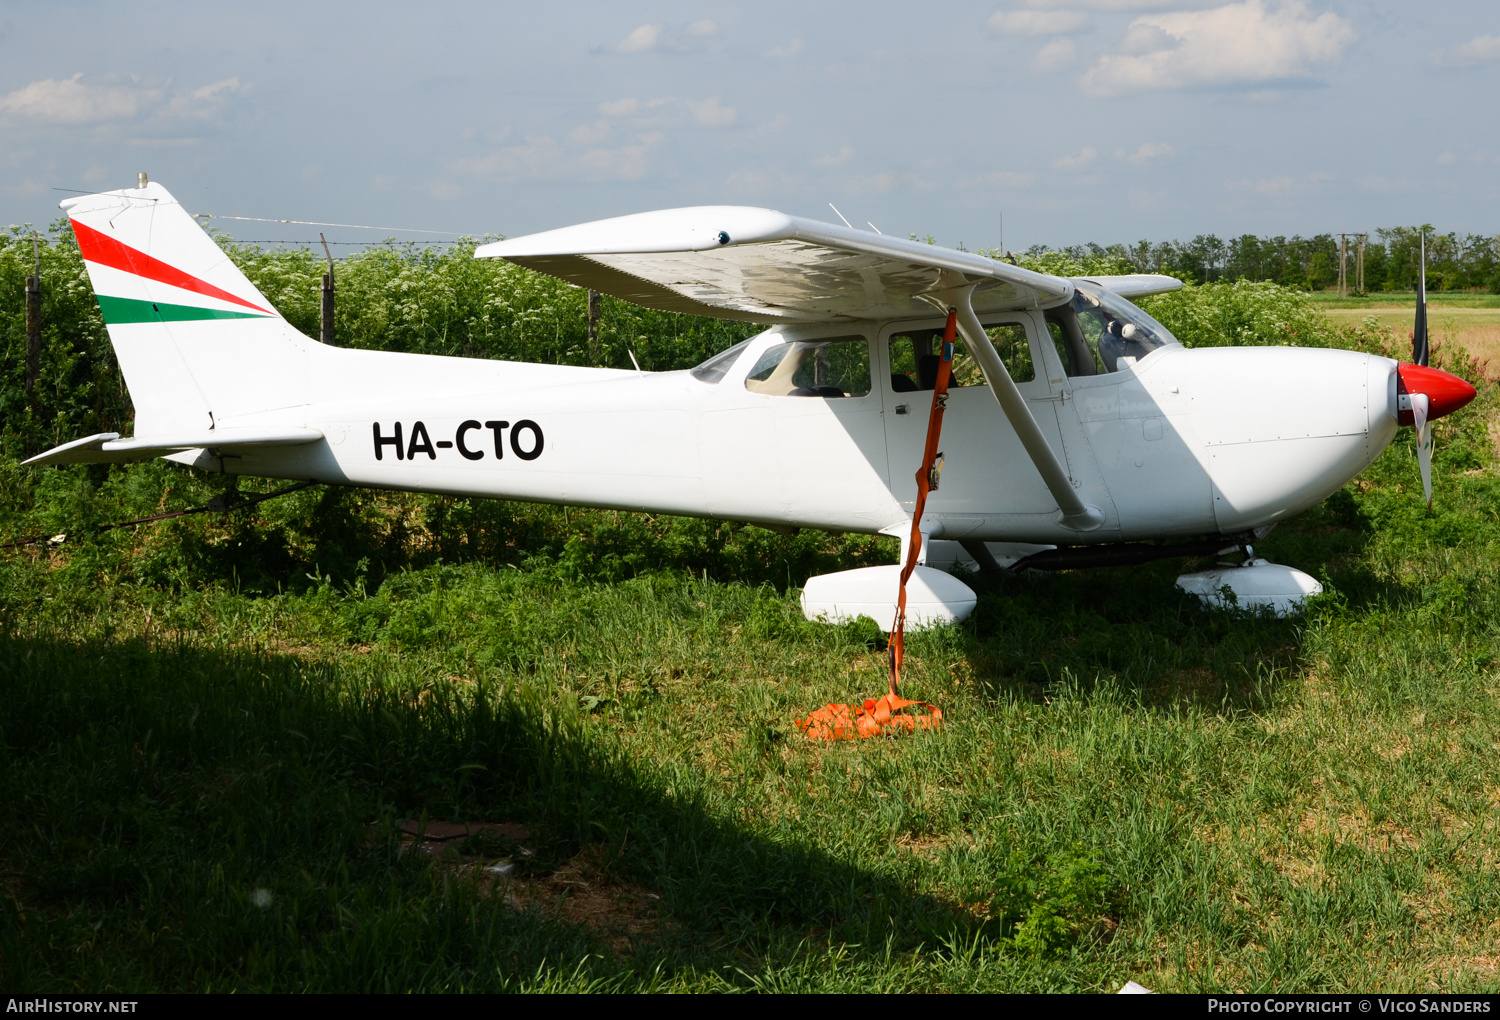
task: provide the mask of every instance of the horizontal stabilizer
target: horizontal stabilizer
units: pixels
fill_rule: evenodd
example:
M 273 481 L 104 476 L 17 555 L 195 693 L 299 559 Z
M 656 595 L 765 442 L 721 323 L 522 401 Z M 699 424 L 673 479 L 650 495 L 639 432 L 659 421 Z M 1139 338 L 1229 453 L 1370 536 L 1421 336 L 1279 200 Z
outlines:
M 121 438 L 118 433 L 101 433 L 67 443 L 25 461 L 25 465 L 56 465 L 86 463 L 122 463 L 142 461 L 195 448 L 229 450 L 247 447 L 304 445 L 323 439 L 323 433 L 317 429 L 301 427 L 248 427 L 219 429 L 159 436 Z
M 1128 274 L 1126 275 L 1105 275 L 1075 278 L 1084 282 L 1092 283 L 1119 296 L 1129 299 L 1176 291 L 1182 289 L 1183 285 L 1182 281 L 1169 276 L 1158 274 Z
M 1072 284 L 1062 278 L 1034 272 L 984 256 L 750 207 L 708 206 L 657 211 L 593 222 L 483 245 L 475 257 L 496 257 L 654 309 L 766 323 L 869 320 L 932 314 L 919 295 L 962 281 L 977 283 L 971 301 L 979 312 L 1053 306 L 1072 297 Z

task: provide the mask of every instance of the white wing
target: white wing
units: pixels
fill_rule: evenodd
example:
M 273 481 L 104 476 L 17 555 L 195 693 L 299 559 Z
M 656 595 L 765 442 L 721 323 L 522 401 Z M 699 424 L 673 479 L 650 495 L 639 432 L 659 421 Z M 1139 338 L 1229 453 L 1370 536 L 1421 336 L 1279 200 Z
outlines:
M 916 295 L 937 286 L 942 270 L 963 274 L 967 282 L 980 281 L 971 301 L 978 312 L 1051 306 L 1071 298 L 1073 284 L 1062 278 L 1036 273 L 982 256 L 814 221 L 753 207 L 707 206 L 649 212 L 583 224 L 483 245 L 475 257 L 498 257 L 650 308 L 764 323 L 885 319 L 932 312 Z
M 1183 287 L 1183 282 L 1173 277 L 1157 274 L 1130 274 L 1128 275 L 1105 275 L 1074 278 L 1085 282 L 1092 283 L 1128 299 L 1175 291 Z

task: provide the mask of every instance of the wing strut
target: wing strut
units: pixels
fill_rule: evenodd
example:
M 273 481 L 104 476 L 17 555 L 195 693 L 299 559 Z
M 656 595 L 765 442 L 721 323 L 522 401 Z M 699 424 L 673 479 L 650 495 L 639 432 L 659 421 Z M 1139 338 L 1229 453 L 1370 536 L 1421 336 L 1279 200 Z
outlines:
M 1037 424 L 1031 411 L 973 310 L 970 299 L 976 283 L 969 283 L 944 269 L 939 287 L 916 295 L 944 310 L 956 309 L 958 325 L 990 388 L 1061 511 L 1060 524 L 1072 530 L 1084 533 L 1099 528 L 1105 519 L 1102 510 L 1082 502 L 1062 463 Z

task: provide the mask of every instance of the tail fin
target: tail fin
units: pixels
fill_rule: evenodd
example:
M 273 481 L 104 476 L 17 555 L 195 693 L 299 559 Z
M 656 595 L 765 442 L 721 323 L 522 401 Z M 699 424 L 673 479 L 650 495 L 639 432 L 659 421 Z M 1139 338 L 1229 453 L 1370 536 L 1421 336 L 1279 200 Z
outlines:
M 154 184 L 65 200 L 61 205 L 69 217 L 135 408 L 137 436 L 212 429 L 225 425 L 298 424 L 305 401 L 307 352 L 314 342 L 293 329 L 164 187 Z

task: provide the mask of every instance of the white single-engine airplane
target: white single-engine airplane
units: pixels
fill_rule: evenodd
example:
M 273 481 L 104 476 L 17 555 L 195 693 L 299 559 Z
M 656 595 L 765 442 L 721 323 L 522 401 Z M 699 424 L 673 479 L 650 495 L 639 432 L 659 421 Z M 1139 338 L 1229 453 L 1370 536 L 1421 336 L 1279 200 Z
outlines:
M 926 562 L 914 575 L 907 618 L 914 624 L 961 618 L 975 605 L 974 591 L 940 565 L 1066 567 L 1244 548 L 1249 565 L 1182 581 L 1211 596 L 1226 584 L 1242 601 L 1286 608 L 1316 585 L 1303 573 L 1254 559 L 1249 544 L 1280 521 L 1319 502 L 1365 468 L 1417 414 L 1419 427 L 1469 402 L 1475 390 L 1446 372 L 1346 350 L 1275 348 L 1186 349 L 1128 298 L 1179 289 L 1176 279 L 1147 275 L 1061 279 L 976 255 L 746 207 L 695 207 L 631 215 L 484 245 L 476 257 L 498 257 L 650 308 L 763 323 L 767 330 L 690 370 L 651 373 L 341 349 L 320 344 L 292 328 L 166 190 L 142 176 L 138 186 L 64 201 L 136 410 L 135 435 L 95 434 L 53 449 L 27 463 L 124 462 L 158 457 L 225 474 L 722 518 L 772 527 L 908 535 L 947 315 L 955 311 L 958 326 L 942 440 L 941 479 L 917 525 Z M 803 592 L 808 616 L 893 618 L 899 564 L 813 577 Z

